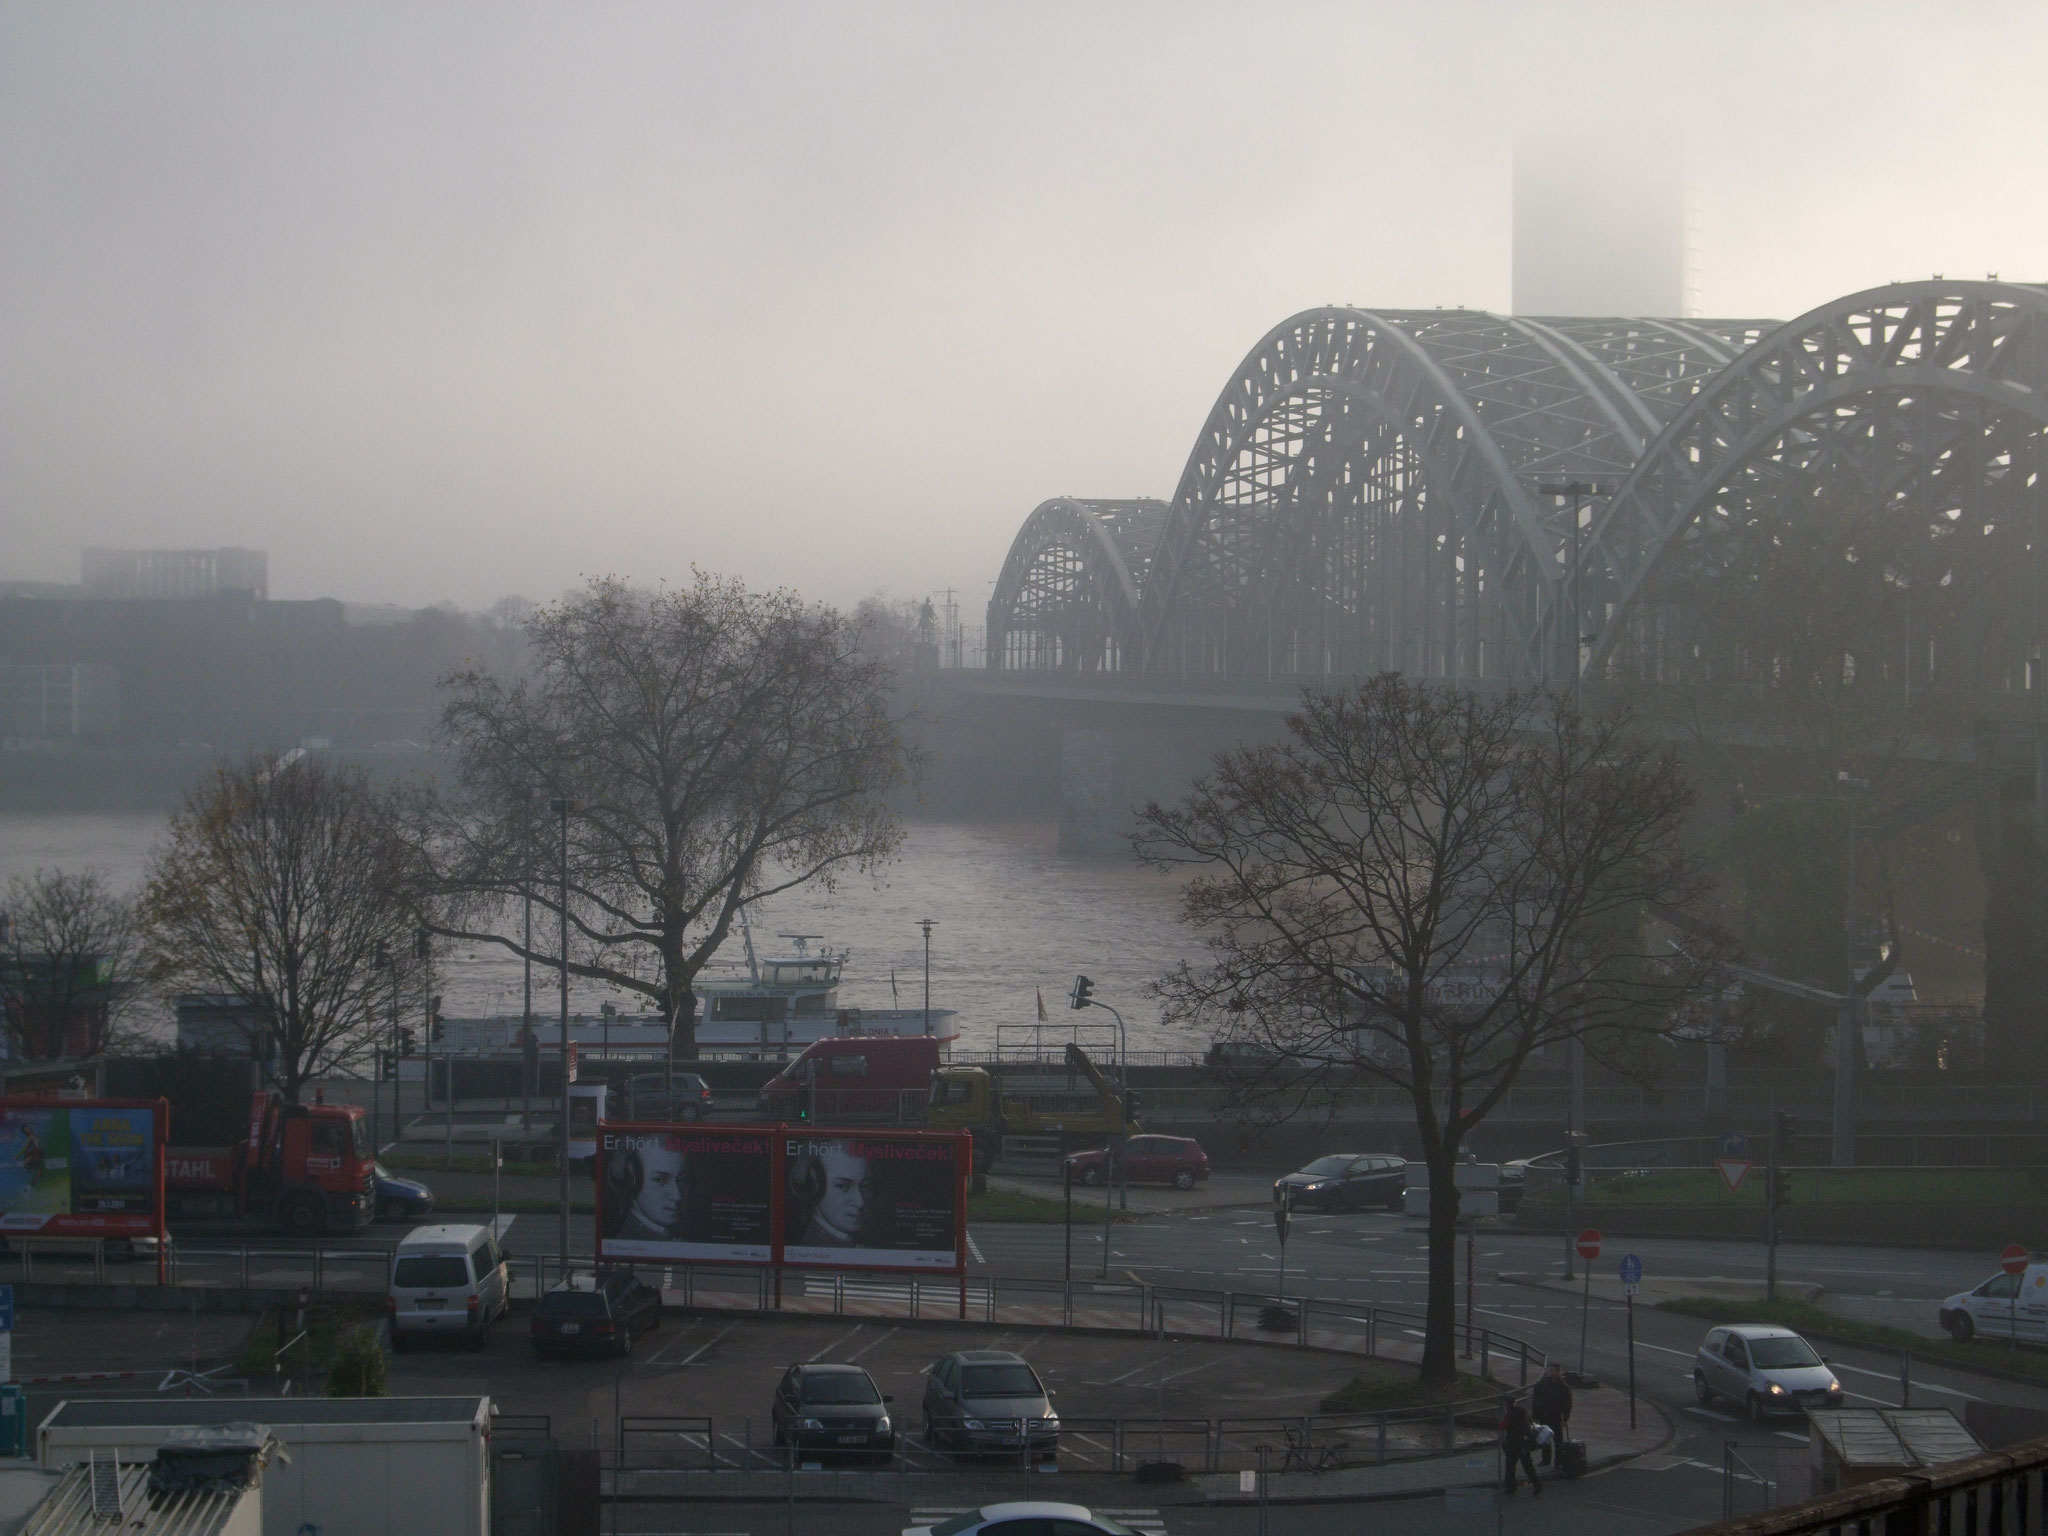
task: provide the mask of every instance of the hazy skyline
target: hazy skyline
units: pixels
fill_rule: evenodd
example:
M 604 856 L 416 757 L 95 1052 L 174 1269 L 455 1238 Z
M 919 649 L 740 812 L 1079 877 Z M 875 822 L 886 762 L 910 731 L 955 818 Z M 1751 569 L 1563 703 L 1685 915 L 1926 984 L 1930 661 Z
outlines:
M 587 573 L 679 580 L 693 563 L 836 602 L 957 587 L 973 623 L 1018 522 L 1047 495 L 1169 495 L 1202 420 L 1235 363 L 1279 319 L 1313 304 L 1508 306 L 1512 140 L 1517 124 L 1563 111 L 1611 117 L 1617 134 L 1682 133 L 1692 186 L 1704 313 L 1787 318 L 1846 291 L 1931 273 L 2048 281 L 2048 103 L 2025 68 L 2048 40 L 2041 6 L 1716 5 L 306 6 L 17 4 L 0 13 L 0 577 L 76 580 L 81 545 L 248 545 L 269 549 L 272 596 L 485 606 L 510 591 L 546 599 Z

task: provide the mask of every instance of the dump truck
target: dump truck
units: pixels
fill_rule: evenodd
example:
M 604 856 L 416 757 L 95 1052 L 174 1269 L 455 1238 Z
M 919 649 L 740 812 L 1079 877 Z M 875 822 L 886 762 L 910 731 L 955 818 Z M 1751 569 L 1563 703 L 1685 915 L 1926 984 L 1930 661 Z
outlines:
M 1069 1078 L 1077 1075 L 1086 1081 L 1089 1091 L 1083 1094 L 1047 1078 L 1012 1073 L 1001 1083 L 986 1067 L 945 1065 L 934 1071 L 923 1124 L 933 1130 L 969 1130 L 974 1138 L 976 1177 L 1001 1157 L 1005 1138 L 1017 1135 L 1058 1136 L 1064 1145 L 1070 1137 L 1126 1137 L 1142 1130 L 1137 1118 L 1126 1113 L 1125 1102 L 1081 1048 L 1069 1042 L 1063 1059 Z
M 245 1137 L 227 1145 L 179 1145 L 180 1106 L 173 1098 L 170 1109 L 171 1144 L 165 1150 L 165 1191 L 167 1215 L 240 1217 L 267 1222 L 298 1235 L 358 1231 L 371 1223 L 375 1209 L 374 1152 L 364 1109 L 357 1105 L 293 1104 L 269 1089 L 252 1093 Z

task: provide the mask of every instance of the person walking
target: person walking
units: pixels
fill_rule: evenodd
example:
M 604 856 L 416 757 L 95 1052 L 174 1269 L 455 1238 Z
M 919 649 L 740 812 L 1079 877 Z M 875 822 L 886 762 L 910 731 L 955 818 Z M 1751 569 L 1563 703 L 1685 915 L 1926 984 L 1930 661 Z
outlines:
M 1569 1437 L 1568 1427 L 1573 1407 L 1573 1391 L 1563 1378 L 1561 1365 L 1553 1362 L 1547 1368 L 1531 1392 L 1530 1413 L 1535 1423 L 1548 1427 L 1551 1432 L 1551 1440 L 1542 1447 L 1542 1463 L 1549 1466 L 1555 1454 L 1560 1454 Z
M 1535 1496 L 1541 1497 L 1542 1485 L 1531 1456 L 1531 1449 L 1534 1436 L 1534 1424 L 1525 1405 L 1511 1396 L 1503 1395 L 1503 1415 L 1500 1425 L 1504 1466 L 1504 1492 L 1511 1497 L 1517 1492 L 1517 1465 L 1525 1472 Z

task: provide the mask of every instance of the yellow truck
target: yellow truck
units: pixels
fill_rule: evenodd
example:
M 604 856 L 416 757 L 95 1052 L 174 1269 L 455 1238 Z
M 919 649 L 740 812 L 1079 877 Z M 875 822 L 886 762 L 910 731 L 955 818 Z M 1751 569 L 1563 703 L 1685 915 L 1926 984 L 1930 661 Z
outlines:
M 934 1070 L 924 1123 L 928 1129 L 969 1130 L 974 1137 L 976 1182 L 1001 1155 L 1006 1136 L 1048 1136 L 1069 1137 L 1125 1137 L 1142 1130 L 1110 1083 L 1078 1045 L 1066 1046 L 1064 1083 L 1056 1076 L 1021 1068 L 1006 1072 L 1001 1081 L 985 1067 L 943 1065 Z M 1074 1084 L 1076 1075 L 1085 1081 L 1085 1089 Z

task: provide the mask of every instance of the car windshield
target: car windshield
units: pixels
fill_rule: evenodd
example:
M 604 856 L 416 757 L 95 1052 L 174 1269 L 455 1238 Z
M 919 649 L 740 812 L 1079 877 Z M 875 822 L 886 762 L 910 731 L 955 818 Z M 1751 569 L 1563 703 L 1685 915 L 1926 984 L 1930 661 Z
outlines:
M 457 1256 L 412 1255 L 400 1258 L 396 1265 L 392 1283 L 396 1289 L 429 1289 L 458 1288 L 468 1285 L 468 1273 L 464 1260 Z
M 1749 1346 L 1754 1364 L 1759 1369 L 1786 1369 L 1817 1366 L 1822 1363 L 1813 1348 L 1802 1338 L 1795 1336 L 1776 1336 L 1749 1339 Z
M 548 1293 L 541 1299 L 537 1311 L 543 1315 L 584 1316 L 603 1316 L 607 1313 L 604 1296 L 594 1291 L 572 1290 L 556 1290 Z
M 1327 1176 L 1340 1174 L 1346 1170 L 1354 1159 L 1348 1155 L 1333 1155 L 1317 1159 L 1300 1171 L 1306 1175 Z
M 967 1366 L 962 1373 L 962 1392 L 965 1397 L 1021 1397 L 1042 1395 L 1042 1386 L 1029 1366 L 1021 1363 Z
M 863 1372 L 835 1372 L 831 1374 L 808 1376 L 803 1380 L 802 1401 L 812 1404 L 871 1404 L 879 1401 L 879 1393 L 870 1378 Z
M 359 1160 L 369 1158 L 374 1151 L 369 1124 L 365 1118 L 356 1118 L 353 1123 L 354 1156 Z
M 956 1536 L 982 1523 L 982 1517 L 979 1510 L 970 1510 L 949 1518 L 932 1527 L 932 1536 Z

